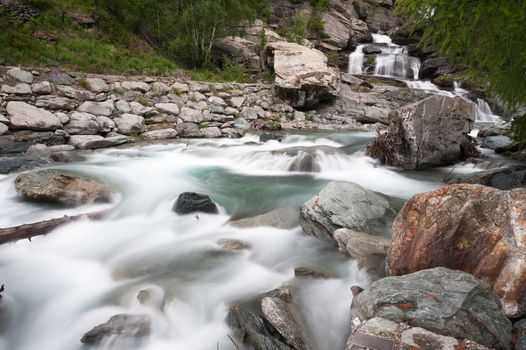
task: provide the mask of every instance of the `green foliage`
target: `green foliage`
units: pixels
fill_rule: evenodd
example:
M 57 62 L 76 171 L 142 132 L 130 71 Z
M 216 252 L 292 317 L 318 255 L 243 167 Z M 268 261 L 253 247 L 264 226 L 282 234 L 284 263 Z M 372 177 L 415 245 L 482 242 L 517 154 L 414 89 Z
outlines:
M 268 69 L 264 71 L 263 80 L 267 83 L 273 83 L 275 79 L 275 73 L 273 69 Z
M 519 147 L 522 149 L 526 147 L 526 115 L 524 115 L 515 118 L 512 124 L 511 136 L 519 143 Z
M 232 82 L 247 83 L 251 81 L 243 65 L 236 63 L 226 58 L 223 63 L 221 70 L 215 71 L 211 69 L 203 68 L 195 68 L 186 72 L 186 73 L 191 79 L 199 81 L 226 82 Z
M 290 23 L 286 18 L 283 18 L 279 27 L 277 30 L 278 34 L 279 34 L 287 39 L 287 41 L 302 44 L 307 37 L 308 30 L 308 19 L 304 16 L 297 10 Z
M 262 28 L 259 32 L 258 34 L 259 38 L 259 44 L 260 50 L 264 50 L 266 47 L 268 43 L 267 40 L 266 33 L 264 28 Z

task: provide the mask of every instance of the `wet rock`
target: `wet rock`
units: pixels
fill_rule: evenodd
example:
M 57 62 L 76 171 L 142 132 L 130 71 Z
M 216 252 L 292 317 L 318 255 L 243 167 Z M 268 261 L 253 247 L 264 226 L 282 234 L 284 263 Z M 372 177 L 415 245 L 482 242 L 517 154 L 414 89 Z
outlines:
M 477 134 L 477 137 L 482 138 L 484 138 L 490 136 L 500 136 L 505 135 L 509 133 L 511 129 L 511 123 L 506 123 L 508 124 L 499 125 L 495 125 L 485 126 L 480 129 Z
M 396 215 L 396 211 L 388 198 L 382 194 L 365 189 L 357 184 L 345 182 L 330 182 L 326 187 L 302 206 L 301 211 L 300 223 L 304 232 L 321 239 L 334 241 L 333 232 L 340 228 L 347 228 L 375 235 L 385 235 Z
M 361 43 L 372 42 L 372 36 L 369 30 L 367 23 L 357 18 L 351 18 L 351 31 L 349 41 L 349 46 L 354 47 Z
M 526 165 L 519 164 L 517 165 L 510 165 L 502 168 L 492 169 L 482 171 L 468 174 L 461 174 L 449 177 L 446 182 L 450 184 L 458 183 L 479 184 L 494 187 L 503 190 L 510 190 L 516 188 L 526 187 Z
M 322 52 L 294 43 L 280 42 L 270 43 L 267 47 L 267 54 L 269 58 L 269 65 L 273 68 L 276 75 L 275 82 L 275 86 L 277 93 L 294 107 L 310 108 L 315 106 L 324 101 L 332 100 L 338 96 L 340 77 L 333 69 L 327 66 L 327 58 Z
M 64 136 L 58 135 L 53 132 L 34 132 L 25 130 L 23 131 L 15 131 L 6 135 L 0 136 L 0 153 L 21 153 L 26 152 L 31 145 L 39 143 L 43 143 L 49 146 L 63 144 L 65 140 Z
M 353 300 L 351 308 L 351 318 L 354 323 L 363 322 L 378 317 L 396 323 L 405 323 L 412 327 L 420 327 L 436 334 L 462 339 L 468 339 L 490 348 L 503 349 L 511 349 L 511 323 L 503 314 L 499 300 L 494 296 L 489 286 L 471 275 L 460 271 L 455 271 L 444 268 L 434 268 L 399 277 L 388 277 L 374 282 L 364 291 L 356 296 Z
M 70 172 L 59 170 L 42 170 L 22 174 L 17 177 L 15 181 L 16 190 L 27 199 L 35 201 L 53 203 L 68 206 L 77 206 L 83 204 L 95 202 L 110 202 L 112 194 L 110 187 L 90 179 Z
M 513 328 L 515 333 L 516 338 L 514 346 L 514 349 L 519 350 L 526 350 L 526 319 L 523 319 L 518 321 L 513 324 Z
M 361 268 L 365 268 L 368 273 L 376 279 L 385 276 L 385 260 L 389 245 L 389 239 L 343 228 L 335 231 L 333 238 L 337 241 L 339 249 L 353 258 L 356 259 Z
M 434 95 L 415 103 L 404 106 L 389 114 L 389 128 L 387 133 L 379 136 L 367 147 L 366 154 L 390 165 L 400 166 L 407 169 L 418 169 L 450 164 L 464 157 L 463 148 L 468 141 L 467 135 L 473 126 L 475 118 L 475 105 L 459 97 L 451 98 L 452 97 Z
M 146 126 L 144 118 L 140 116 L 132 114 L 126 114 L 128 113 L 118 116 L 113 119 L 120 133 L 125 134 L 141 133 L 146 131 Z
M 200 212 L 212 214 L 217 214 L 218 210 L 217 205 L 212 201 L 208 195 L 201 194 L 192 192 L 183 192 L 177 199 L 172 208 L 172 210 L 178 214 L 182 215 L 196 212 Z
M 283 133 L 279 132 L 265 132 L 260 135 L 260 142 L 266 142 L 270 140 L 274 140 L 280 142 L 281 142 L 285 135 Z
M 502 135 L 503 136 L 488 136 L 483 139 L 482 147 L 494 150 L 501 148 L 508 147 L 514 143 L 514 142 L 510 137 Z
M 32 83 L 34 78 L 32 73 L 21 69 L 19 68 L 12 68 L 7 71 L 6 74 L 14 79 L 15 79 L 23 83 L 31 84 Z
M 43 166 L 50 164 L 52 161 L 48 159 L 37 156 L 18 156 L 14 157 L 0 157 L 0 174 L 7 174 L 15 172 L 25 171 L 34 169 Z
M 165 139 L 176 138 L 177 136 L 177 132 L 176 130 L 171 128 L 166 128 L 168 129 L 162 129 L 149 131 L 141 134 L 141 137 L 148 140 L 156 140 Z
M 366 54 L 381 54 L 382 52 L 381 48 L 378 47 L 373 45 L 363 46 L 363 53 Z
M 217 242 L 222 248 L 232 250 L 247 250 L 251 248 L 251 245 L 248 243 L 240 240 L 230 239 L 222 239 Z
M 256 312 L 250 310 L 239 305 L 234 305 L 229 308 L 227 316 L 227 323 L 232 330 L 234 338 L 241 342 L 250 346 L 255 350 L 295 350 L 292 346 L 286 344 L 285 340 L 277 330 L 264 318 Z
M 281 334 L 288 344 L 292 345 L 296 349 L 307 349 L 306 340 L 305 336 L 302 331 L 301 327 L 296 320 L 298 316 L 295 316 L 292 304 L 276 297 L 266 297 L 262 299 L 261 305 L 261 309 L 267 321 L 274 326 L 275 329 Z
M 292 162 L 288 170 L 290 171 L 309 172 L 320 172 L 320 167 L 316 160 L 316 155 L 308 152 L 300 151 L 297 155 L 296 159 Z
M 452 67 L 451 67 L 447 58 L 438 57 L 434 57 L 425 60 L 421 65 L 420 70 L 418 74 L 420 79 L 432 79 L 440 75 L 448 74 L 452 71 Z
M 12 128 L 17 129 L 42 130 L 55 130 L 62 127 L 62 124 L 59 119 L 52 113 L 46 110 L 35 107 L 24 102 L 11 101 L 7 105 L 7 110 Z
M 131 346 L 135 343 L 149 336 L 151 332 L 151 322 L 149 316 L 145 315 L 138 315 L 120 314 L 111 317 L 106 323 L 97 326 L 82 336 L 80 342 L 84 344 L 96 346 L 100 345 L 106 339 L 111 338 L 112 343 L 118 342 L 120 344 L 124 343 Z
M 89 113 L 93 115 L 97 115 L 109 116 L 113 114 L 115 110 L 114 101 L 108 100 L 103 102 L 97 102 L 87 101 L 81 104 L 78 108 L 78 112 L 84 112 Z
M 433 192 L 420 193 L 412 197 L 404 206 L 393 223 L 392 238 L 388 253 L 389 274 L 394 275 L 401 275 L 428 268 L 442 266 L 471 273 L 489 284 L 502 302 L 506 316 L 515 317 L 526 314 L 526 258 L 524 254 L 524 241 L 526 233 L 526 189 L 517 189 L 506 191 L 479 185 L 459 184 L 445 186 Z
M 229 224 L 235 227 L 242 228 L 247 228 L 265 226 L 274 227 L 284 229 L 291 229 L 295 227 L 299 224 L 299 215 L 298 210 L 291 208 L 279 208 L 266 213 L 248 218 L 240 219 L 228 222 Z
M 297 267 L 294 269 L 294 273 L 295 277 L 311 278 L 322 279 L 339 278 L 338 274 L 332 271 L 327 270 L 319 267 L 305 267 L 301 266 L 303 267 Z

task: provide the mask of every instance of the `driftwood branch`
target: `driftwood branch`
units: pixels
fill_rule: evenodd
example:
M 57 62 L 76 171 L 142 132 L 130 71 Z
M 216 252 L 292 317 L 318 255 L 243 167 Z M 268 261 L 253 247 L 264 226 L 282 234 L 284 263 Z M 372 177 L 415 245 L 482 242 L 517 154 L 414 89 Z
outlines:
M 83 214 L 72 216 L 65 216 L 61 218 L 56 218 L 35 223 L 27 224 L 6 228 L 0 229 L 0 244 L 17 241 L 23 239 L 30 238 L 35 236 L 44 235 L 61 225 L 78 220 L 82 218 L 99 219 L 109 210 L 103 210 L 95 213 Z

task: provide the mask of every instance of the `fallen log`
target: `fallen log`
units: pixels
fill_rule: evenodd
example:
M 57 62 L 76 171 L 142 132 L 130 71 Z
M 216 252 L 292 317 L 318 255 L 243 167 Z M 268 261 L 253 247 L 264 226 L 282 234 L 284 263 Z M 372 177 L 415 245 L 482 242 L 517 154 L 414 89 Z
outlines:
M 52 219 L 29 224 L 25 224 L 7 228 L 0 229 L 0 244 L 11 242 L 46 234 L 50 232 L 61 225 L 84 218 L 95 219 L 93 220 L 99 219 L 109 211 L 107 209 L 99 212 L 70 216 L 66 216 L 59 218 Z

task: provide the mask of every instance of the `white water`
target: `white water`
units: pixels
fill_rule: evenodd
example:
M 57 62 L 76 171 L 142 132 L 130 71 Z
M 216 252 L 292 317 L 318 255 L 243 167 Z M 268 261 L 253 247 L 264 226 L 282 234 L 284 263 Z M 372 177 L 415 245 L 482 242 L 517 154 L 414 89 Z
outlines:
M 362 143 L 374 135 L 359 133 L 331 137 L 289 136 L 281 143 L 270 141 L 263 144 L 245 144 L 259 140 L 257 136 L 234 140 L 198 140 L 185 144 L 155 145 L 138 148 L 106 150 L 90 154 L 86 162 L 61 166 L 89 174 L 116 186 L 122 193 L 108 217 L 98 221 L 81 221 L 62 226 L 47 236 L 0 246 L 0 282 L 6 285 L 0 308 L 6 310 L 8 323 L 0 326 L 0 350 L 80 350 L 82 334 L 118 313 L 149 314 L 153 322 L 152 335 L 146 343 L 137 348 L 145 350 L 210 349 L 235 349 L 228 338 L 229 330 L 225 322 L 228 304 L 279 287 L 292 279 L 294 266 L 305 265 L 332 270 L 341 278 L 325 280 L 301 280 L 293 286 L 293 301 L 304 316 L 313 343 L 320 349 L 341 349 L 350 330 L 349 309 L 352 297 L 348 288 L 355 284 L 366 286 L 369 278 L 355 264 L 324 243 L 302 233 L 300 228 L 286 230 L 264 227 L 237 229 L 226 224 L 232 215 L 255 213 L 285 206 L 297 207 L 316 193 L 330 180 L 354 181 L 368 188 L 405 199 L 415 193 L 436 188 L 448 169 L 427 175 L 425 180 L 416 179 L 399 170 L 383 167 L 360 153 L 343 154 L 339 147 L 357 142 Z M 15 175 L 0 177 L 0 208 L 1 228 L 63 215 L 56 209 L 22 202 L 12 188 Z M 208 194 L 221 205 L 220 215 L 178 216 L 170 210 L 177 196 L 183 191 L 196 191 Z M 290 163 L 302 153 L 312 152 L 321 171 L 313 174 L 289 172 Z M 216 242 L 223 238 L 238 239 L 248 242 L 252 247 L 249 251 L 235 252 L 222 250 Z M 155 298 L 150 305 L 138 304 L 136 294 L 147 288 Z M 99 349 L 118 349 L 116 345 L 106 344 Z M 92 206 L 78 210 L 93 211 L 101 208 Z
M 430 81 L 426 81 L 418 80 L 421 63 L 418 57 L 409 56 L 407 52 L 407 47 L 394 44 L 389 36 L 380 34 L 372 34 L 373 40 L 373 44 L 381 44 L 377 46 L 382 50 L 381 54 L 376 55 L 373 75 L 401 79 L 406 83 L 409 88 L 426 91 L 426 92 L 441 95 L 452 97 L 459 96 L 471 102 L 467 96 L 469 92 L 461 87 L 457 82 L 454 82 L 454 90 L 450 91 L 442 90 Z M 478 98 L 476 105 L 476 121 L 480 123 L 497 123 L 502 121 L 500 117 L 493 114 L 489 105 L 486 101 Z M 363 65 L 365 57 L 363 50 L 366 45 L 360 45 L 349 56 L 349 65 L 348 72 L 351 74 L 364 74 Z

